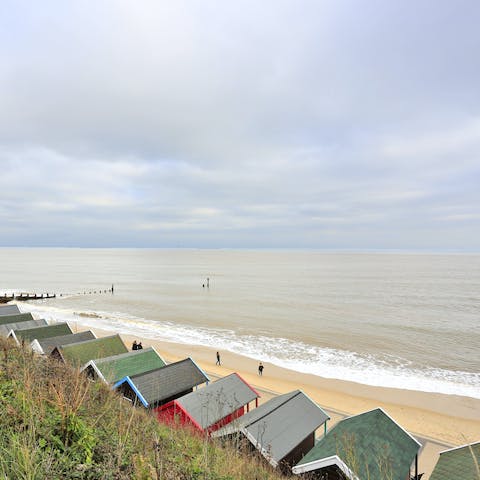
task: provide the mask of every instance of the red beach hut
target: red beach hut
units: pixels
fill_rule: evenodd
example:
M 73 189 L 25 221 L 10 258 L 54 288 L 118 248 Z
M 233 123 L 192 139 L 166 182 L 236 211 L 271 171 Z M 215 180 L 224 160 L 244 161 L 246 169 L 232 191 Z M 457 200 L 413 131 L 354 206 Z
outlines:
M 240 417 L 250 409 L 250 402 L 256 401 L 254 406 L 258 406 L 258 399 L 261 395 L 252 387 L 237 373 L 233 373 L 210 384 L 205 387 L 174 400 L 160 407 L 157 411 L 159 421 L 184 425 L 189 425 L 201 432 L 210 433 L 217 430 L 223 426 Z

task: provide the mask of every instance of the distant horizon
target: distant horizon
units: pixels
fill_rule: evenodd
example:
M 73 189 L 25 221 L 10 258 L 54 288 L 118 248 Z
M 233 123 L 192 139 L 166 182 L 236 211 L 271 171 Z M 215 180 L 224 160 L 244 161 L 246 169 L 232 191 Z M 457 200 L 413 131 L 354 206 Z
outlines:
M 434 255 L 438 254 L 467 255 L 480 255 L 480 250 L 457 250 L 453 249 L 449 250 L 431 249 L 365 249 L 347 248 L 341 249 L 337 248 L 305 247 L 199 247 L 187 246 L 183 247 L 173 246 L 161 246 L 157 247 L 153 246 L 0 246 L 0 250 L 29 249 L 52 249 L 67 250 L 71 249 L 88 250 L 181 250 L 218 251 L 266 251 L 277 252 L 288 251 L 328 253 L 377 254 L 410 254 L 414 255 L 429 254 Z

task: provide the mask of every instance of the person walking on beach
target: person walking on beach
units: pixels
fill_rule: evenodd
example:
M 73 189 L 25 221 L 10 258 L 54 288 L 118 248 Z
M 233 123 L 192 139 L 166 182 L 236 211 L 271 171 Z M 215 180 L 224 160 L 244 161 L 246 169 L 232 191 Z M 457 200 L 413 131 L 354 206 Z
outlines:
M 263 376 L 263 371 L 264 367 L 261 361 L 258 367 L 258 372 L 259 376 Z
M 216 365 L 222 366 L 221 365 L 220 355 L 218 351 L 216 353 Z

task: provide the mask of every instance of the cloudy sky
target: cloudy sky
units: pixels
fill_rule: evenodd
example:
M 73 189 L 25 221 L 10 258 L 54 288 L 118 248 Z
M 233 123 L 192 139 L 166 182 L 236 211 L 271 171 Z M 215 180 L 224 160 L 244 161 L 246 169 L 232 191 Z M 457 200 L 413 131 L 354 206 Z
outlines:
M 376 0 L 161 1 L 157 0 L 34 1 L 0 0 L 0 246 L 91 246 L 376 249 L 480 251 L 480 3 L 476 0 Z

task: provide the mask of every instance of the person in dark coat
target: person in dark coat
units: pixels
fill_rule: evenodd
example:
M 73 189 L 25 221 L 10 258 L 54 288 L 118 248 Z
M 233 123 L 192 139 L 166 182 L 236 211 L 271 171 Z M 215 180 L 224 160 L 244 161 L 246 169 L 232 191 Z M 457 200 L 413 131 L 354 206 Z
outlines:
M 136 341 L 135 339 L 132 345 L 132 350 L 137 350 L 138 348 L 138 346 Z

